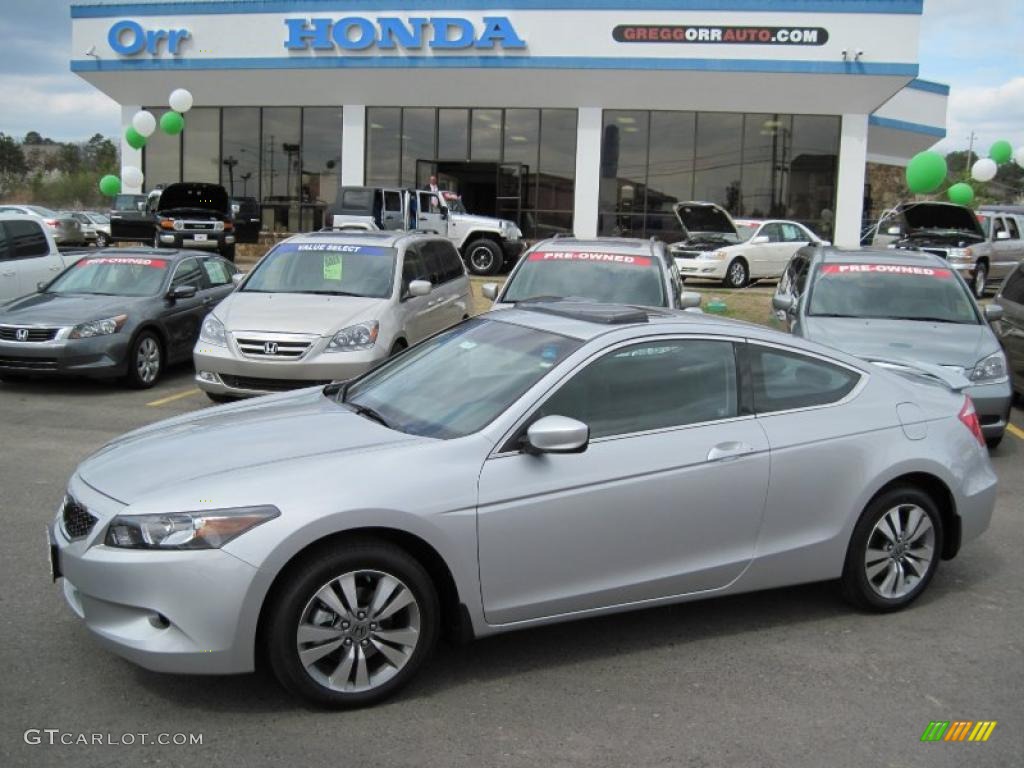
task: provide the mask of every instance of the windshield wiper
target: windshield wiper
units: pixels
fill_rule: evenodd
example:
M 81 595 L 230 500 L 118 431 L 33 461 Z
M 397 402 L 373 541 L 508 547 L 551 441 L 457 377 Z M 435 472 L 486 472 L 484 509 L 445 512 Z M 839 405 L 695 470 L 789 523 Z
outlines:
M 887 319 L 908 321 L 933 322 L 953 324 L 965 324 L 960 321 L 946 318 L 932 317 L 922 317 L 918 316 L 914 317 L 910 316 L 894 316 L 881 319 Z
M 808 317 L 835 318 L 858 319 L 872 319 L 870 318 L 861 318 L 861 316 L 855 315 L 835 313 L 808 313 Z
M 362 294 L 360 294 L 349 292 L 333 290 L 305 290 L 297 292 L 300 293 L 318 295 L 344 296 L 355 297 L 362 297 Z
M 344 403 L 354 410 L 357 414 L 370 419 L 376 421 L 387 428 L 392 428 L 386 419 L 377 411 L 369 407 L 349 402 Z

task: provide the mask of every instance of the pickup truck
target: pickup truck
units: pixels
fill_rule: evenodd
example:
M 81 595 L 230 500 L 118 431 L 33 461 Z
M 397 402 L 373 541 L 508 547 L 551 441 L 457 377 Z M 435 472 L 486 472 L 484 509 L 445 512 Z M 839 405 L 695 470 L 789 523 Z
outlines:
M 508 263 L 514 263 L 524 248 L 521 231 L 515 222 L 467 213 L 459 195 L 450 192 L 377 187 L 341 187 L 336 204 L 327 211 L 326 222 L 328 226 L 338 228 L 359 222 L 384 230 L 417 230 L 443 235 L 457 247 L 470 272 L 477 275 L 494 275 Z

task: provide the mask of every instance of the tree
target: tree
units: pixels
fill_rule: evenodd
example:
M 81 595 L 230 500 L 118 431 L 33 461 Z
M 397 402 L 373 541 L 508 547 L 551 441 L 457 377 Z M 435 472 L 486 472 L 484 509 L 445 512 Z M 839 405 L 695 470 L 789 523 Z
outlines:
M 21 146 L 12 138 L 0 132 L 0 195 L 7 195 L 23 180 L 28 169 Z
M 98 133 L 92 136 L 84 146 L 84 165 L 90 170 L 99 174 L 118 173 L 118 147 L 108 138 Z
M 24 138 L 23 144 L 30 146 L 39 145 L 43 143 L 43 138 L 37 131 L 29 131 Z
M 80 148 L 76 145 L 72 143 L 65 143 L 61 145 L 56 157 L 56 168 L 65 174 L 69 175 L 78 171 L 82 165 L 82 154 Z

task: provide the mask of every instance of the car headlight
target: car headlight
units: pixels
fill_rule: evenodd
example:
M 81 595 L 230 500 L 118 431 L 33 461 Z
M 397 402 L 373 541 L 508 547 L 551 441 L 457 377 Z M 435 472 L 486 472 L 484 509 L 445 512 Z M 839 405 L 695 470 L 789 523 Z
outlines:
M 361 351 L 371 349 L 374 345 L 377 339 L 379 331 L 379 323 L 375 321 L 356 324 L 343 329 L 333 336 L 325 351 L 330 352 Z
M 112 520 L 107 530 L 105 544 L 112 547 L 136 549 L 163 549 L 167 550 L 218 549 L 245 532 L 280 515 L 280 511 L 274 506 L 260 506 L 229 509 L 163 514 L 131 515 L 119 515 Z
M 979 361 L 971 372 L 969 378 L 971 382 L 988 384 L 995 383 L 1001 383 L 1008 379 L 1006 356 L 1001 352 L 997 352 Z
M 970 247 L 966 248 L 952 248 L 947 251 L 947 259 L 951 261 L 969 261 L 973 259 L 973 253 Z
M 72 339 L 81 339 L 113 334 L 118 332 L 124 325 L 127 320 L 127 315 L 119 315 L 109 318 L 80 324 L 73 327 L 68 337 Z
M 221 346 L 227 346 L 226 333 L 225 327 L 221 321 L 211 314 L 206 317 L 203 323 L 200 334 L 199 341 L 203 343 L 211 344 Z
M 699 255 L 701 259 L 721 261 L 727 259 L 729 254 L 723 250 L 712 251 L 703 252 Z

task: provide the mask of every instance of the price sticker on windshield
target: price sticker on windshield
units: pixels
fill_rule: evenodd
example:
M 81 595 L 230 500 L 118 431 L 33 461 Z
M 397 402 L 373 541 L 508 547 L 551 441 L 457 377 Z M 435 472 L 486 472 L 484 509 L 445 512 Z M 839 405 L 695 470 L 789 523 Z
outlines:
M 829 275 L 836 274 L 840 275 L 859 274 L 888 274 L 927 277 L 933 277 L 943 279 L 952 278 L 951 270 L 940 268 L 906 265 L 882 264 L 826 264 L 821 267 L 821 273 Z
M 325 280 L 338 281 L 342 281 L 343 270 L 342 255 L 334 253 L 324 253 L 323 258 L 323 276 Z

